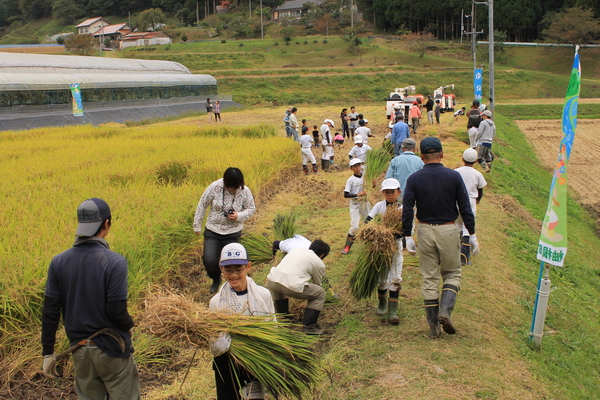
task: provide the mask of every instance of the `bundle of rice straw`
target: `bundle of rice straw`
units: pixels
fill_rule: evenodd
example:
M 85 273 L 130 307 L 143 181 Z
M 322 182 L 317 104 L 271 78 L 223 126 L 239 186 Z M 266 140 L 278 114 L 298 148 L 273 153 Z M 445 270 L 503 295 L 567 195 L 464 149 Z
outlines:
M 295 233 L 296 229 L 295 223 L 296 221 L 296 213 L 289 213 L 291 214 L 283 215 L 277 214 L 273 221 L 274 234 L 275 240 L 284 240 L 293 237 Z
M 394 146 L 391 142 L 391 140 L 388 140 L 384 141 L 381 147 L 383 149 L 388 153 L 389 157 L 394 158 Z
M 394 235 L 402 235 L 402 210 L 395 206 L 389 206 L 386 208 L 386 212 L 383 216 L 383 225 L 391 229 L 392 229 Z
M 248 254 L 249 260 L 255 264 L 259 264 L 269 262 L 273 259 L 272 246 L 272 241 L 264 235 L 253 233 L 246 233 L 241 237 L 240 242 L 246 249 Z
M 370 297 L 373 292 L 376 288 L 380 277 L 385 278 L 389 272 L 392 259 L 394 253 L 397 249 L 394 234 L 395 230 L 385 225 L 381 218 L 376 218 L 358 231 L 358 240 L 365 242 L 365 246 L 359 247 L 359 253 L 356 265 L 350 276 L 350 287 L 352 295 L 358 300 Z M 389 208 L 386 213 L 390 211 Z
M 365 175 L 364 177 L 365 187 L 369 187 L 371 182 L 378 177 L 387 170 L 389 163 L 391 159 L 389 152 L 384 148 L 379 148 L 367 152 L 365 164 Z
M 163 291 L 146 302 L 146 310 L 141 319 L 141 326 L 160 338 L 175 341 L 185 341 L 207 349 L 210 343 L 222 332 L 227 332 L 231 337 L 231 346 L 229 351 L 234 361 L 245 368 L 275 395 L 298 399 L 310 397 L 309 392 L 319 377 L 319 366 L 312 348 L 318 337 L 286 328 L 290 324 L 269 320 L 265 320 L 264 316 L 253 317 L 236 314 L 228 314 L 212 311 L 180 294 Z

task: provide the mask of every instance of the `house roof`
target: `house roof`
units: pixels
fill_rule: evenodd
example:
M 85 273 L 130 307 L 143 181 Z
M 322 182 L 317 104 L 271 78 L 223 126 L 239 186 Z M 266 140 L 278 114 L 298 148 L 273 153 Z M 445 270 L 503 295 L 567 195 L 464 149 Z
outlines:
M 280 6 L 278 7 L 273 11 L 281 11 L 297 9 L 302 9 L 304 4 L 310 2 L 318 4 L 322 4 L 322 0 L 289 0 L 285 2 Z
M 122 24 L 118 24 L 108 25 L 103 27 L 94 33 L 93 36 L 108 35 L 114 34 L 119 32 L 123 34 L 127 33 L 131 31 L 131 29 L 127 23 L 120 23 Z M 122 31 L 127 31 L 125 32 L 120 32 Z
M 137 32 L 128 34 L 123 37 L 122 40 L 132 40 L 145 39 L 149 39 L 157 36 L 170 37 L 169 35 L 161 31 L 157 31 L 153 32 Z
M 84 21 L 77 25 L 76 24 L 76 28 L 89 26 L 93 24 L 95 22 L 104 18 L 100 17 L 94 17 L 96 18 L 91 18 Z M 108 22 L 107 20 L 106 22 Z

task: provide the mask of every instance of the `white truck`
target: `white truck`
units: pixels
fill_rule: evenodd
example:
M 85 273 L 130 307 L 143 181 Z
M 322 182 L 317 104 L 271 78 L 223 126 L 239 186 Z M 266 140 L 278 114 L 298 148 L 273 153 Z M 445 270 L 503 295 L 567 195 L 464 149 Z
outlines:
M 414 101 L 421 103 L 424 97 L 423 95 L 415 94 L 416 90 L 414 84 L 403 88 L 395 88 L 393 92 L 392 91 L 386 101 L 386 118 L 390 120 L 391 115 L 394 114 L 397 106 L 402 111 L 405 121 L 408 122 L 408 114 L 410 107 Z
M 443 94 L 444 89 L 448 89 L 449 88 L 454 89 L 454 84 L 445 86 L 441 86 L 434 90 L 433 96 L 433 100 L 440 100 L 441 112 L 454 111 L 456 103 L 455 99 L 457 97 L 453 94 Z

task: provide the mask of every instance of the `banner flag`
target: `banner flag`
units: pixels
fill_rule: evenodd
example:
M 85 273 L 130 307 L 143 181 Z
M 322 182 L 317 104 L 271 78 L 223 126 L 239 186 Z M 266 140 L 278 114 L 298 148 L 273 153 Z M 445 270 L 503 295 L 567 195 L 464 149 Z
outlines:
M 479 100 L 483 99 L 482 98 L 482 78 L 483 74 L 482 69 L 474 69 L 474 97 Z
M 550 189 L 548 206 L 543 223 L 537 251 L 537 259 L 555 266 L 563 266 L 567 250 L 567 166 L 571 151 L 577 122 L 577 114 L 581 77 L 580 62 L 577 45 L 562 115 L 562 127 L 563 137 L 561 141 L 559 154 Z
M 70 84 L 70 87 L 72 95 L 72 105 L 73 115 L 76 116 L 83 116 L 83 106 L 81 92 L 79 83 L 75 83 L 77 84 Z

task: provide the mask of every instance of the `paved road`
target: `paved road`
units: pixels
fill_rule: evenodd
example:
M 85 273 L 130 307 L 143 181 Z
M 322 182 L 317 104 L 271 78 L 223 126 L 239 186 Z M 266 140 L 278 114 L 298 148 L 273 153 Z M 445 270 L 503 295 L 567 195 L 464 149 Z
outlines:
M 159 103 L 156 99 L 148 102 L 138 101 L 126 103 L 122 102 L 106 102 L 103 106 L 96 104 L 92 107 L 88 107 L 84 104 L 85 117 L 74 117 L 69 106 L 61 106 L 57 109 L 38 108 L 24 109 L 20 112 L 14 109 L 6 110 L 0 109 L 0 131 L 15 130 L 24 130 L 45 127 L 91 124 L 96 125 L 110 122 L 123 123 L 127 121 L 138 121 L 155 118 L 161 118 L 169 116 L 176 116 L 186 112 L 196 111 L 205 112 L 205 101 L 192 100 L 194 101 L 170 102 L 166 104 Z M 232 107 L 243 107 L 238 103 L 229 100 L 220 100 L 222 110 Z

